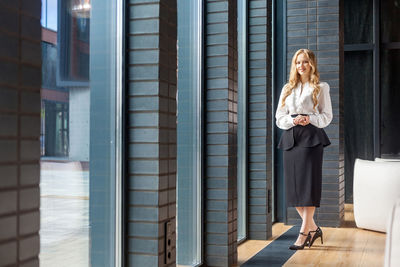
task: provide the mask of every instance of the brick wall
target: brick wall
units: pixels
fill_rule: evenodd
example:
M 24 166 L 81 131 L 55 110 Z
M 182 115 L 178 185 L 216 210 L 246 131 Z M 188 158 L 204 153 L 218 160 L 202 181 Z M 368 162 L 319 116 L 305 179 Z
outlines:
M 325 81 L 329 84 L 333 110 L 333 119 L 330 125 L 324 129 L 333 143 L 324 150 L 322 193 L 321 206 L 317 211 L 315 216 L 317 223 L 323 226 L 339 226 L 343 220 L 344 212 L 344 181 L 343 168 L 344 164 L 343 147 L 343 135 L 339 132 L 343 127 L 339 125 L 343 120 L 339 118 L 339 112 L 342 108 L 343 101 L 339 93 L 340 79 L 339 71 L 341 52 L 339 48 L 340 44 L 339 36 L 339 0 L 333 0 L 301 1 L 293 0 L 287 0 L 287 72 L 289 76 L 291 59 L 296 50 L 303 48 L 308 48 L 314 51 L 318 60 L 318 65 L 321 76 L 321 81 Z M 291 224 L 300 222 L 300 218 L 294 208 L 288 208 L 287 221 Z
M 205 216 L 204 261 L 207 266 L 230 266 L 237 262 L 237 140 L 237 34 L 236 24 L 237 16 L 237 0 L 213 1 L 209 0 L 205 2 L 206 7 L 205 14 L 205 37 L 206 41 L 205 48 L 205 67 L 206 117 L 205 126 L 206 130 L 205 139 L 205 191 L 204 195 L 205 201 Z
M 40 247 L 39 235 L 40 219 L 39 209 L 40 197 L 39 189 L 40 171 L 39 161 L 40 157 L 40 97 L 41 75 L 41 29 L 40 24 L 41 4 L 40 0 L 31 0 L 27 1 L 1 1 L 0 6 L 0 266 L 39 266 L 38 256 Z
M 272 158 L 271 147 L 272 143 L 271 104 L 272 104 L 271 93 L 272 88 L 271 83 L 272 79 L 271 74 L 272 59 L 271 48 L 271 33 L 272 1 L 268 0 L 251 0 L 249 3 L 249 19 L 248 36 L 249 40 L 248 63 L 249 69 L 248 73 L 249 107 L 249 115 L 248 119 L 249 131 L 249 162 L 248 183 L 249 187 L 248 212 L 248 235 L 249 239 L 254 239 L 267 240 L 272 234 L 272 203 L 269 203 L 269 194 L 271 194 L 272 180 Z
M 129 266 L 175 266 L 175 218 L 176 210 L 175 206 L 176 170 L 176 105 L 177 61 L 176 42 L 177 38 L 176 21 L 176 0 L 162 1 L 131 0 L 127 4 L 127 17 L 128 21 L 127 38 L 127 62 L 128 98 L 127 102 L 128 118 L 128 152 L 129 191 L 128 229 L 128 236 L 127 261 Z M 171 257 L 167 264 L 164 263 L 167 249 L 164 245 L 166 236 L 165 231 L 165 225 L 166 221 L 171 221 L 172 239 L 170 250 Z

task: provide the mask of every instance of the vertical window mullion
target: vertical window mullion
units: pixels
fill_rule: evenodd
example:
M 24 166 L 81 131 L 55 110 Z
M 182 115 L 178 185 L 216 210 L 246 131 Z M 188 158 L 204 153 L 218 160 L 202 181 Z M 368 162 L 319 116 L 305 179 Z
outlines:
M 124 209 L 123 205 L 125 197 L 123 192 L 124 192 L 126 184 L 124 183 L 125 179 L 124 164 L 124 131 L 125 124 L 124 126 L 125 117 L 124 119 L 125 110 L 123 110 L 123 102 L 125 98 L 123 93 L 124 77 L 124 68 L 123 54 L 125 50 L 124 24 L 125 18 L 125 12 L 124 14 L 125 6 L 124 1 L 120 0 L 116 0 L 116 28 L 115 49 L 116 81 L 116 105 L 115 112 L 116 117 L 115 126 L 116 138 L 115 146 L 116 150 L 115 155 L 115 185 L 116 183 L 115 192 L 115 227 L 115 266 L 124 266 L 123 254 L 124 242 L 123 237 L 124 239 L 125 234 L 123 213 Z
M 373 93 L 373 112 L 374 116 L 373 121 L 374 126 L 373 127 L 374 131 L 373 136 L 374 134 L 374 157 L 381 157 L 380 144 L 380 139 L 381 141 L 380 132 L 380 72 L 380 26 L 380 0 L 373 0 L 373 41 L 374 45 L 373 56 L 373 82 L 374 86 Z
M 238 195 L 238 233 L 237 240 L 240 241 L 246 239 L 247 235 L 247 177 L 247 97 L 247 21 L 247 0 L 238 0 L 238 21 L 237 19 L 238 27 L 238 72 L 238 144 L 237 148 L 238 156 L 238 177 L 237 181 Z

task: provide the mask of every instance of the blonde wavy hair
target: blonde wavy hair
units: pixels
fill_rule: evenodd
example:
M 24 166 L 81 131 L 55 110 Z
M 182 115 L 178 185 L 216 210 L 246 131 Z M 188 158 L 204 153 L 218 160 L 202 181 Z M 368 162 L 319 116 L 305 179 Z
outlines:
M 310 75 L 309 82 L 314 89 L 312 95 L 313 102 L 314 104 L 313 109 L 318 105 L 318 99 L 317 97 L 321 89 L 319 85 L 320 81 L 319 78 L 320 76 L 317 67 L 317 61 L 315 55 L 311 50 L 307 49 L 299 49 L 293 56 L 291 65 L 289 81 L 284 87 L 284 92 L 282 100 L 282 107 L 285 106 L 285 100 L 292 92 L 296 87 L 300 81 L 300 75 L 297 71 L 296 64 L 297 57 L 301 54 L 304 54 L 308 58 L 311 69 L 310 70 Z

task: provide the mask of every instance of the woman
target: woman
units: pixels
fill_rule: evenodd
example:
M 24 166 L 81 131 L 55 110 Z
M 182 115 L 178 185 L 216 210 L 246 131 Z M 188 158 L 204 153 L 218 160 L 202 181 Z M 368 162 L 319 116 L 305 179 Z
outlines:
M 322 231 L 316 224 L 313 218 L 315 208 L 320 206 L 322 175 L 323 148 L 331 144 L 323 128 L 329 125 L 332 120 L 332 106 L 329 92 L 330 88 L 326 82 L 320 82 L 316 59 L 314 53 L 307 49 L 299 49 L 292 58 L 289 82 L 282 89 L 276 114 L 276 125 L 284 131 L 277 148 L 283 149 L 283 159 L 286 193 L 286 202 L 288 207 L 295 207 L 302 219 L 302 223 L 299 235 L 295 243 L 288 248 L 295 250 L 303 249 L 306 244 L 310 247 L 317 238 L 321 238 L 321 244 L 323 240 Z

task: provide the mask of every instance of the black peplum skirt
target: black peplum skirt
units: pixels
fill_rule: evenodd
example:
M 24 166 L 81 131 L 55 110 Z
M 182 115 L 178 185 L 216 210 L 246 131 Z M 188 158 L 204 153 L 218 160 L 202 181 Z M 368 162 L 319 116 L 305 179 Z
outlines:
M 286 195 L 286 205 L 289 207 L 295 207 L 312 206 L 319 207 L 321 198 L 322 173 L 323 153 L 323 149 L 331 143 L 324 130 L 311 124 L 304 126 L 298 125 L 284 131 L 277 148 L 283 149 L 283 161 Z

